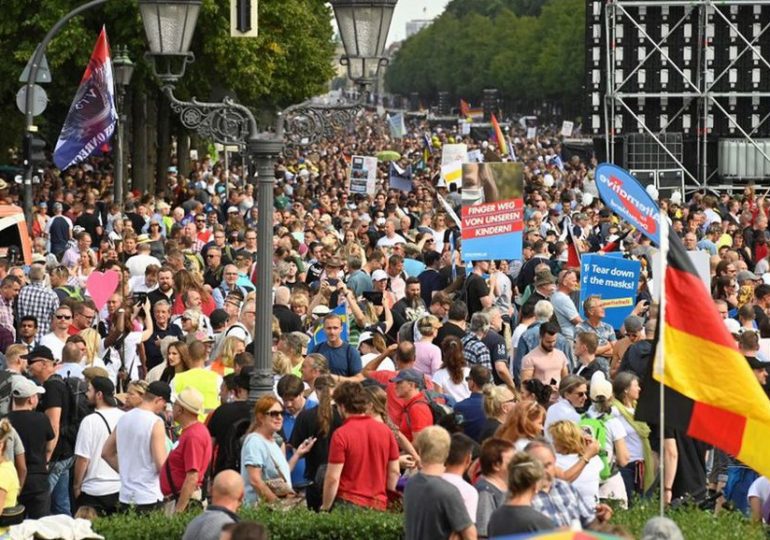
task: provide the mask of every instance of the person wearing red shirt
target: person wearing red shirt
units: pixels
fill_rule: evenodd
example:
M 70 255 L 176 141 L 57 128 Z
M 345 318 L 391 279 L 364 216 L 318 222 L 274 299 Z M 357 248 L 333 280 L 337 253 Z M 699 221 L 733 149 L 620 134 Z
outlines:
M 186 510 L 190 500 L 201 500 L 200 487 L 212 457 L 212 446 L 211 437 L 205 425 L 198 421 L 198 417 L 204 410 L 204 396 L 193 388 L 188 387 L 180 392 L 173 404 L 173 417 L 182 429 L 178 444 L 170 453 L 159 474 L 161 490 L 167 503 L 174 503 L 174 513 L 180 513 Z
M 404 409 L 404 402 L 396 391 L 396 383 L 391 382 L 401 370 L 413 368 L 416 360 L 414 343 L 403 341 L 397 345 L 393 345 L 380 355 L 365 365 L 357 379 L 362 380 L 366 377 L 374 380 L 384 386 L 387 394 L 387 402 L 388 414 L 394 425 L 398 426 L 402 425 Z M 398 371 L 386 370 L 377 370 L 380 365 L 394 349 L 396 351 L 395 360 L 395 365 Z M 423 382 L 421 387 L 430 390 L 434 390 L 435 386 L 430 377 L 423 375 Z
M 329 511 L 335 503 L 339 506 L 347 506 L 366 507 L 384 511 L 387 505 L 387 490 L 394 491 L 400 473 L 398 445 L 392 431 L 385 424 L 374 419 L 365 413 L 369 402 L 362 384 L 355 382 L 344 382 L 335 389 L 333 398 L 344 420 L 343 425 L 334 431 L 330 442 L 328 464 L 324 481 L 322 511 Z
M 412 368 L 402 370 L 390 381 L 395 384 L 395 392 L 403 404 L 403 410 L 401 422 L 399 426 L 400 430 L 409 441 L 413 440 L 417 433 L 426 427 L 433 425 L 433 417 L 432 412 L 425 396 L 420 390 L 424 379 L 424 374 Z

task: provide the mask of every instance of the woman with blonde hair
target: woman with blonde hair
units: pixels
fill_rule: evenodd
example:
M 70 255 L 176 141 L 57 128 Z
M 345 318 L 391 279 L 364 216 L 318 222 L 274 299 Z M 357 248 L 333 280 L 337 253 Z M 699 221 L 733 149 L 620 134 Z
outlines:
M 245 351 L 246 347 L 244 341 L 240 338 L 236 336 L 227 336 L 223 341 L 220 350 L 220 355 L 208 368 L 224 377 L 234 371 L 234 360 L 237 355 Z
M 0 509 L 4 510 L 17 506 L 17 500 L 20 489 L 19 477 L 13 462 L 8 460 L 6 456 L 6 447 L 14 430 L 7 418 L 0 420 Z M 8 528 L 0 528 L 0 533 L 4 538 L 8 530 Z
M 549 426 L 548 431 L 556 451 L 556 467 L 562 470 L 568 470 L 579 461 L 585 462 L 582 472 L 572 481 L 572 486 L 576 489 L 586 505 L 590 508 L 595 508 L 599 501 L 599 491 L 600 475 L 603 468 L 603 463 L 597 454 L 588 459 L 587 454 L 589 444 L 594 440 L 590 436 L 585 434 L 577 424 L 568 420 L 559 420 Z
M 517 451 L 523 451 L 529 442 L 542 436 L 544 419 L 546 411 L 541 405 L 533 401 L 525 401 L 514 405 L 508 416 L 496 433 L 495 437 L 507 440 L 514 444 Z
M 498 430 L 506 420 L 510 412 L 515 408 L 517 399 L 516 395 L 506 385 L 496 385 L 489 384 L 484 386 L 483 391 L 483 408 L 486 419 L 481 431 L 479 438 L 479 442 L 481 443 L 488 438 L 493 437 Z
M 121 400 L 124 404 L 123 410 L 127 411 L 137 407 L 142 403 L 144 395 L 147 391 L 149 384 L 147 381 L 141 380 L 134 380 L 129 383 L 125 394 L 123 395 Z
M 92 328 L 87 328 L 80 331 L 79 334 L 82 337 L 85 344 L 85 354 L 82 363 L 84 367 L 105 367 L 103 359 L 98 356 L 99 347 L 101 338 L 97 330 Z

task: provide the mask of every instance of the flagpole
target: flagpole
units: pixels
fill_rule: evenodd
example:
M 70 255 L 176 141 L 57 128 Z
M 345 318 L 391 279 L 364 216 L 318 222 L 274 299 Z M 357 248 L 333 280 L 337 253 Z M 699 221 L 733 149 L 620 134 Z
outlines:
M 669 240 L 668 233 L 669 226 L 666 212 L 660 210 L 660 248 L 661 256 L 660 275 L 654 278 L 660 280 L 660 297 L 658 313 L 658 336 L 656 353 L 658 360 L 654 364 L 654 369 L 658 372 L 660 385 L 659 402 L 659 438 L 660 458 L 659 462 L 660 492 L 659 513 L 662 518 L 665 514 L 665 451 L 664 447 L 665 433 L 665 347 L 666 303 L 666 271 L 668 263 Z

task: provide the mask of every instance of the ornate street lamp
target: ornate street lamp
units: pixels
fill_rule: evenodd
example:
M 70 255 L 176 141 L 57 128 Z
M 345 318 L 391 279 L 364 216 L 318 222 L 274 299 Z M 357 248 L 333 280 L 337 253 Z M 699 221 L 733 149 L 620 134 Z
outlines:
M 115 153 L 114 192 L 114 202 L 122 207 L 125 182 L 124 177 L 124 148 L 125 126 L 127 115 L 125 114 L 124 105 L 126 90 L 131 81 L 135 66 L 129 57 L 126 47 L 116 47 L 117 54 L 112 60 L 114 76 L 114 81 L 117 92 L 118 127 L 116 135 L 117 137 Z
M 162 90 L 185 126 L 196 131 L 203 137 L 225 145 L 237 144 L 245 149 L 252 174 L 256 171 L 258 214 L 256 321 L 253 335 L 255 364 L 249 395 L 250 402 L 272 391 L 272 305 L 273 193 L 275 177 L 274 162 L 284 150 L 284 130 L 288 145 L 295 144 L 302 133 L 314 138 L 328 135 L 351 122 L 359 105 L 333 106 L 315 106 L 310 101 L 286 109 L 280 114 L 276 133 L 259 133 L 254 116 L 250 110 L 228 98 L 218 103 L 206 103 L 195 100 L 184 102 L 174 97 L 174 85 L 184 73 L 186 64 L 195 60 L 189 49 L 202 0 L 138 0 L 150 49 L 147 56 L 152 62 L 153 72 L 162 84 Z M 377 76 L 396 0 L 332 0 L 345 47 L 349 73 L 359 86 L 370 84 Z
M 398 0 L 331 0 L 331 4 L 335 14 L 338 27 L 345 51 L 340 63 L 347 66 L 349 78 L 360 86 L 365 86 L 373 83 L 377 78 L 381 66 L 388 62 L 383 55 L 394 9 Z

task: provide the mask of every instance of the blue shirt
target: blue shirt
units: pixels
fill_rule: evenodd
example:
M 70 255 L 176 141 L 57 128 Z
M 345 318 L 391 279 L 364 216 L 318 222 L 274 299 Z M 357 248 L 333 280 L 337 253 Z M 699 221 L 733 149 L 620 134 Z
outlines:
M 362 363 L 359 351 L 347 343 L 343 343 L 340 347 L 335 348 L 330 346 L 327 342 L 323 342 L 316 345 L 312 352 L 322 354 L 327 360 L 330 372 L 333 374 L 348 377 L 358 374 L 362 369 Z
M 262 480 L 269 480 L 282 478 L 291 485 L 291 472 L 287 461 L 280 447 L 273 441 L 268 441 L 258 433 L 253 433 L 246 436 L 241 451 L 241 473 L 245 486 L 244 502 L 251 505 L 258 500 L 259 496 L 250 482 L 248 468 L 249 466 L 261 468 Z
M 457 403 L 454 410 L 463 416 L 463 425 L 465 434 L 477 442 L 480 437 L 482 429 L 486 419 L 483 409 L 483 394 L 474 391 L 468 398 Z
M 291 474 L 292 485 L 296 487 L 301 487 L 309 483 L 305 478 L 305 468 L 306 470 L 305 458 L 300 458 L 296 464 Z M 288 412 L 284 411 L 283 418 L 284 418 L 282 431 L 285 436 L 283 440 L 290 441 L 296 421 L 296 417 Z M 317 402 L 313 400 L 306 400 L 303 410 L 307 410 L 317 407 Z M 286 456 L 287 462 L 293 456 L 294 450 L 287 445 L 286 452 Z

